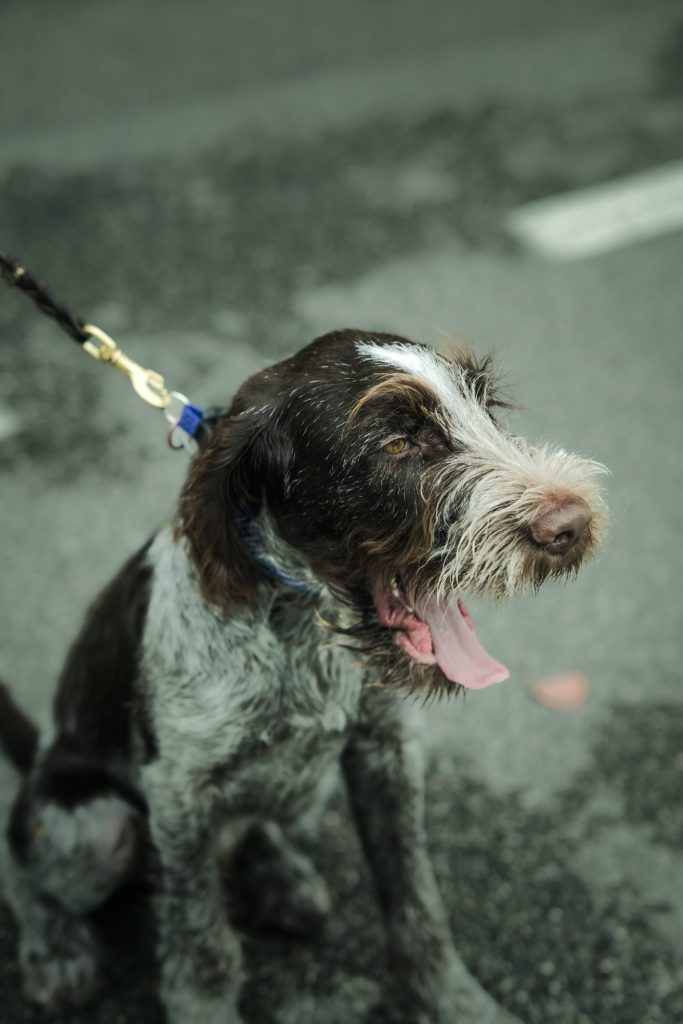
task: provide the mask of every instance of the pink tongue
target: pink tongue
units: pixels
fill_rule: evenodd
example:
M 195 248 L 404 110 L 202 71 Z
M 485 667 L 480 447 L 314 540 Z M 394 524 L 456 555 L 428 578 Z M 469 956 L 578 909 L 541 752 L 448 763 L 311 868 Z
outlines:
M 506 680 L 510 673 L 505 666 L 490 656 L 478 640 L 472 621 L 463 602 L 459 599 L 446 605 L 434 597 L 427 600 L 418 610 L 419 617 L 428 625 L 432 637 L 435 660 L 447 678 L 467 688 L 477 689 Z

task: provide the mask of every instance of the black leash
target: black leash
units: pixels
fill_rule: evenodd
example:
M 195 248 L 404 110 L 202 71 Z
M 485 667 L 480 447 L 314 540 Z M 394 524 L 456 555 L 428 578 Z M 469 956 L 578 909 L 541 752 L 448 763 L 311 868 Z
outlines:
M 226 410 L 217 408 L 205 410 L 192 404 L 182 393 L 167 389 L 163 377 L 154 371 L 143 367 L 125 354 L 112 338 L 100 328 L 77 317 L 16 259 L 0 251 L 0 271 L 6 283 L 17 288 L 32 299 L 41 312 L 55 321 L 86 352 L 99 362 L 113 366 L 128 377 L 135 392 L 148 404 L 163 411 L 170 428 L 168 434 L 169 445 L 174 449 L 185 448 L 192 452 L 208 438 L 215 422 Z
M 70 337 L 80 345 L 84 345 L 90 336 L 85 329 L 84 323 L 77 318 L 61 303 L 55 298 L 42 282 L 38 280 L 24 267 L 19 264 L 18 260 L 0 252 L 0 270 L 6 282 L 17 288 L 34 301 L 40 311 L 55 320 Z

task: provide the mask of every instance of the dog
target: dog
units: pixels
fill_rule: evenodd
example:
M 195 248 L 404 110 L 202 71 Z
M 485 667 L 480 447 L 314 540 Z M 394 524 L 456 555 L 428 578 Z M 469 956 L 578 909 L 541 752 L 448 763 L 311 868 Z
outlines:
M 340 329 L 246 380 L 191 464 L 175 519 L 134 555 L 94 604 L 66 660 L 56 694 L 53 734 L 39 741 L 13 704 L 5 744 L 26 773 L 8 828 L 10 882 L 6 891 L 19 926 L 21 967 L 27 994 L 48 1007 L 78 1004 L 91 996 L 98 977 L 97 945 L 86 914 L 128 878 L 148 835 L 156 858 L 155 906 L 162 998 L 170 1024 L 239 1024 L 240 942 L 226 910 L 225 883 L 247 886 L 265 918 L 302 931 L 319 926 L 331 906 L 323 882 L 297 842 L 309 835 L 339 775 L 344 779 L 384 916 L 392 993 L 385 996 L 382 1019 L 416 1024 L 499 1023 L 512 1020 L 481 988 L 456 954 L 428 857 L 422 820 L 423 772 L 412 703 L 403 697 L 446 696 L 504 681 L 509 671 L 481 645 L 463 598 L 468 593 L 504 598 L 574 572 L 598 547 L 607 524 L 598 463 L 515 437 L 499 422 L 503 403 L 490 363 L 459 349 L 443 353 L 395 335 Z

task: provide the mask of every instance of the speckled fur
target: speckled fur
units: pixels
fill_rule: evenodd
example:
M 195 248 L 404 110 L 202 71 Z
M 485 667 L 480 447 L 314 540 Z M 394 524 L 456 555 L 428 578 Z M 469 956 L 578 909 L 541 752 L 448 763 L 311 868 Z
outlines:
M 198 1020 L 231 1020 L 227 1004 L 235 1001 L 239 962 L 238 945 L 223 914 L 214 912 L 220 886 L 214 837 L 220 824 L 223 851 L 233 822 L 235 845 L 253 819 L 272 818 L 283 828 L 292 827 L 314 804 L 322 779 L 339 758 L 350 727 L 357 716 L 362 681 L 360 668 L 350 653 L 323 644 L 310 599 L 298 597 L 283 610 L 276 607 L 281 594 L 266 585 L 250 605 L 224 622 L 200 597 L 184 544 L 165 532 L 157 538 L 150 552 L 154 574 L 143 646 L 143 667 L 160 758 L 144 769 L 144 786 L 150 806 L 152 834 L 161 859 L 165 887 L 158 899 L 165 998 L 171 1020 L 190 1020 L 188 1006 L 195 1000 Z M 192 955 L 197 913 L 204 922 L 202 944 L 216 948 L 216 959 L 207 961 L 203 948 Z M 186 908 L 176 917 L 177 894 L 188 890 L 191 918 Z M 214 992 L 223 994 L 214 1008 Z
M 387 923 L 390 956 L 401 968 L 394 981 L 407 1019 L 422 1024 L 452 1021 L 458 1005 L 478 1013 L 463 1019 L 503 1022 L 506 1018 L 471 977 L 453 950 L 426 850 L 422 818 L 422 763 L 414 725 L 414 707 L 392 694 L 366 686 L 366 671 L 357 652 L 329 642 L 309 598 L 286 595 L 272 587 L 263 587 L 252 604 L 225 622 L 198 596 L 192 567 L 182 544 L 164 532 L 150 550 L 154 573 L 144 644 L 143 667 L 150 698 L 160 758 L 143 769 L 144 788 L 150 804 L 152 833 L 161 859 L 164 884 L 157 900 L 163 996 L 171 1022 L 238 1022 L 237 997 L 240 974 L 239 944 L 222 911 L 216 849 L 217 822 L 223 825 L 222 840 L 237 844 L 253 819 L 272 819 L 282 831 L 296 833 L 329 787 L 329 774 L 341 760 L 367 855 L 375 871 Z
M 140 712 L 134 722 L 120 714 L 111 754 L 138 778 L 149 806 L 149 829 L 161 869 L 155 896 L 163 999 L 170 1024 L 239 1024 L 241 950 L 226 907 L 225 876 L 248 872 L 250 858 L 263 858 L 249 882 L 261 899 L 261 917 L 318 924 L 330 907 L 324 884 L 291 840 L 311 829 L 336 777 L 343 775 L 384 914 L 392 991 L 379 1010 L 383 1024 L 503 1024 L 512 1020 L 483 991 L 455 953 L 428 856 L 423 821 L 423 771 L 413 707 L 404 692 L 447 693 L 458 687 L 433 666 L 426 671 L 403 656 L 372 604 L 373 585 L 405 571 L 418 592 L 468 577 L 470 589 L 501 594 L 501 580 L 515 577 L 504 593 L 574 569 L 596 541 L 588 538 L 573 559 L 553 560 L 533 547 L 527 520 L 546 492 L 562 488 L 587 500 L 599 524 L 603 511 L 593 466 L 565 453 L 523 449 L 523 472 L 513 473 L 523 448 L 509 439 L 490 414 L 491 396 L 483 367 L 463 353 L 447 360 L 405 339 L 340 330 L 248 380 L 190 468 L 175 527 L 162 530 L 137 558 L 134 594 L 122 575 L 107 599 L 134 607 L 134 655 L 125 658 L 123 701 Z M 20 923 L 24 974 L 34 998 L 49 1005 L 77 1001 L 91 991 L 98 970 L 86 922 L 61 904 L 53 903 L 15 859 L 15 912 Z M 69 676 L 62 702 L 65 723 L 87 687 L 93 653 L 100 649 L 86 629 L 81 646 L 87 663 Z M 246 514 L 269 562 L 315 590 L 305 594 L 263 568 L 239 534 Z M 409 458 L 394 460 L 386 446 L 396 432 L 414 437 Z M 511 568 L 511 551 L 526 553 Z M 124 648 L 113 635 L 112 652 Z

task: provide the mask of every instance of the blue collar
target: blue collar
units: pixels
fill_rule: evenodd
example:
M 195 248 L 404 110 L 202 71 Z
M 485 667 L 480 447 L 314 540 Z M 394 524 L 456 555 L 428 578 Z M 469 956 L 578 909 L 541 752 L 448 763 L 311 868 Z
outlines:
M 262 538 L 252 516 L 246 513 L 239 513 L 237 521 L 240 538 L 245 548 L 266 576 L 272 581 L 283 585 L 297 592 L 311 596 L 320 597 L 321 589 L 299 578 L 281 567 L 271 558 L 263 544 Z

